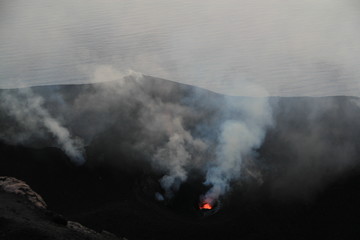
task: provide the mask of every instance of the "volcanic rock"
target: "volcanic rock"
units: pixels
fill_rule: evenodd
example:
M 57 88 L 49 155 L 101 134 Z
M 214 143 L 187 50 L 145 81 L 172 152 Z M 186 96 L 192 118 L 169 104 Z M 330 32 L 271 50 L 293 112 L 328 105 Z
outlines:
M 90 229 L 76 222 L 68 221 L 60 215 L 46 209 L 48 207 L 41 196 L 35 192 L 24 182 L 15 178 L 9 177 L 0 177 L 0 186 L 2 191 L 0 191 L 0 239 L 5 240 L 25 239 L 29 240 L 33 239 L 40 240 L 51 239 L 58 240 L 62 239 L 89 240 L 120 240 L 115 235 L 104 231 L 100 233 Z
M 0 176 L 0 189 L 4 191 L 9 193 L 13 193 L 25 196 L 27 199 L 37 207 L 44 209 L 48 208 L 45 202 L 39 194 L 38 194 L 34 191 L 24 182 L 15 178 L 11 177 L 2 176 L 1 178 Z

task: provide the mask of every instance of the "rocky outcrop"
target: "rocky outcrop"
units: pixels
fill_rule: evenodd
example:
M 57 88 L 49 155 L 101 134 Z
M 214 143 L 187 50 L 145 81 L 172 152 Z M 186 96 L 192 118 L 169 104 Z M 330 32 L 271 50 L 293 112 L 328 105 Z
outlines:
M 45 202 L 42 198 L 41 196 L 31 189 L 29 185 L 28 185 L 24 182 L 15 178 L 11 177 L 2 176 L 1 178 L 0 176 L 0 189 L 6 192 L 13 193 L 25 196 L 29 201 L 39 208 L 46 209 L 47 207 L 46 203 Z
M 47 205 L 40 195 L 35 192 L 24 182 L 12 177 L 0 177 L 0 240 L 27 239 L 34 239 L 41 240 L 49 239 L 60 240 L 64 239 L 87 240 L 120 240 L 122 239 L 107 231 L 98 232 L 84 226 L 77 222 L 69 221 L 63 216 L 47 209 Z

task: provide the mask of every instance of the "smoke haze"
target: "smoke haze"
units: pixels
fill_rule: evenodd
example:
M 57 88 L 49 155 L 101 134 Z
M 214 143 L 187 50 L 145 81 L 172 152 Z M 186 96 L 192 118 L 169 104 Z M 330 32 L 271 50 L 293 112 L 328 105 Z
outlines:
M 43 138 L 46 132 L 50 133 L 54 138 L 60 148 L 77 164 L 83 164 L 85 160 L 84 153 L 84 147 L 82 140 L 71 136 L 68 130 L 64 127 L 54 118 L 50 114 L 43 106 L 44 102 L 43 98 L 33 93 L 31 89 L 27 88 L 28 89 L 19 89 L 18 91 L 10 93 L 5 91 L 0 96 L 1 101 L 0 106 L 4 110 L 2 114 L 8 117 L 12 118 L 10 128 L 1 132 L 0 137 L 3 141 L 19 144 L 19 143 L 26 144 L 26 142 L 31 142 L 34 138 L 39 137 Z M 18 132 L 12 132 L 15 125 L 22 130 Z
M 101 77 L 102 83 L 90 85 L 75 86 L 72 88 L 81 88 L 77 92 L 62 90 L 58 87 L 54 87 L 12 90 L 3 90 L 1 95 L 3 114 L 16 128 L 2 128 L 2 140 L 14 143 L 48 144 L 49 137 L 43 129 L 52 134 L 57 145 L 75 162 L 79 164 L 84 162 L 84 143 L 91 144 L 98 139 L 104 138 L 102 142 L 104 150 L 115 151 L 124 151 L 127 156 L 136 155 L 151 164 L 152 167 L 164 175 L 159 180 L 166 198 L 171 198 L 188 176 L 190 170 L 197 169 L 202 172 L 207 171 L 206 184 L 216 188 L 220 185 L 227 189 L 230 180 L 239 178 L 242 155 L 247 155 L 260 146 L 271 118 L 271 109 L 266 97 L 251 101 L 244 99 L 235 100 L 212 93 L 214 102 L 200 100 L 208 92 L 187 86 L 150 78 L 135 72 L 122 73 L 110 66 L 98 66 L 91 76 L 97 83 Z M 218 180 L 221 174 L 228 177 L 223 183 Z M 219 173 L 214 175 L 214 169 L 218 169 Z M 45 104 L 44 97 L 48 100 Z M 71 136 L 79 136 L 80 139 Z
M 225 118 L 224 122 L 221 124 L 219 140 L 215 155 L 216 157 L 214 161 L 210 163 L 207 171 L 205 184 L 211 186 L 210 190 L 205 194 L 204 199 L 210 203 L 212 203 L 229 190 L 229 183 L 233 180 L 238 180 L 241 176 L 242 159 L 246 157 L 255 158 L 255 152 L 261 145 L 265 136 L 267 128 L 272 124 L 272 111 L 267 98 L 258 98 L 258 99 L 235 101 L 228 100 L 231 109 L 240 115 L 232 119 L 228 119 L 232 114 L 227 113 L 224 114 Z
M 109 65 L 100 65 L 90 75 L 90 82 L 102 82 L 92 84 L 65 86 L 51 86 L 20 89 L 1 90 L 0 95 L 1 140 L 11 144 L 20 144 L 33 147 L 57 146 L 62 149 L 75 164 L 82 164 L 85 160 L 85 147 L 88 156 L 86 164 L 93 165 L 110 165 L 116 168 L 128 169 L 141 167 L 156 172 L 162 190 L 154 193 L 155 199 L 162 200 L 172 198 L 184 182 L 188 181 L 194 171 L 203 174 L 203 180 L 208 192 L 203 192 L 204 196 L 213 200 L 225 197 L 237 183 L 245 184 L 250 180 L 255 183 L 254 187 L 265 187 L 273 197 L 280 199 L 309 199 L 324 187 L 356 166 L 360 147 L 356 139 L 360 132 L 360 124 L 356 121 L 360 116 L 359 99 L 354 97 L 307 98 L 263 98 L 231 97 L 218 94 L 194 87 L 146 76 L 132 71 L 122 72 Z

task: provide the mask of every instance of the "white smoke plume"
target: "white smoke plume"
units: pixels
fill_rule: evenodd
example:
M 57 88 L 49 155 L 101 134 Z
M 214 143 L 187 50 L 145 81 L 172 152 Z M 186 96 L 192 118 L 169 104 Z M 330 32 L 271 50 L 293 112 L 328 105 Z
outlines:
M 7 110 L 7 114 L 15 118 L 17 124 L 21 126 L 25 131 L 15 135 L 5 137 L 0 134 L 0 138 L 6 141 L 13 140 L 10 138 L 21 138 L 16 140 L 19 142 L 25 141 L 31 138 L 33 134 L 38 135 L 42 135 L 44 130 L 52 134 L 60 148 L 64 151 L 73 162 L 80 165 L 85 162 L 84 151 L 84 145 L 80 139 L 72 137 L 68 129 L 63 126 L 53 117 L 49 113 L 44 107 L 44 99 L 40 96 L 35 95 L 29 87 L 25 89 L 21 89 L 15 94 L 7 93 L 1 95 L 1 104 L 3 108 Z
M 193 158 L 195 158 L 194 154 L 205 150 L 207 146 L 202 140 L 198 139 L 194 139 L 188 131 L 184 130 L 179 120 L 175 119 L 180 128 L 173 135 L 169 137 L 168 142 L 163 146 L 158 149 L 153 158 L 154 161 L 159 163 L 162 167 L 166 168 L 167 172 L 165 176 L 161 178 L 160 182 L 166 193 L 166 197 L 171 198 L 174 192 L 178 190 L 182 182 L 186 181 L 187 177 L 187 171 L 186 167 L 189 167 L 189 164 Z
M 260 147 L 264 139 L 267 127 L 271 126 L 272 120 L 271 113 L 271 109 L 267 98 L 261 98 L 248 101 L 231 102 L 230 105 L 235 105 L 235 109 L 241 114 L 240 120 L 234 119 L 224 121 L 221 127 L 221 133 L 219 137 L 219 142 L 216 151 L 216 157 L 214 161 L 210 163 L 206 173 L 206 179 L 204 184 L 211 186 L 208 192 L 203 197 L 203 201 L 212 204 L 219 199 L 219 197 L 229 191 L 231 181 L 239 179 L 241 176 L 241 170 L 244 158 L 250 157 L 251 158 L 256 156 L 254 150 Z
M 165 192 L 165 197 L 171 198 L 183 182 L 187 180 L 188 170 L 194 167 L 196 163 L 201 161 L 201 155 L 207 149 L 207 145 L 202 139 L 194 137 L 189 129 L 189 125 L 195 119 L 199 119 L 200 114 L 194 111 L 191 106 L 187 106 L 181 103 L 183 97 L 174 86 L 166 84 L 161 84 L 154 86 L 140 73 L 132 71 L 122 72 L 111 66 L 105 65 L 96 67 L 92 77 L 94 82 L 103 82 L 96 89 L 94 94 L 85 94 L 78 97 L 75 102 L 75 108 L 78 113 L 92 111 L 99 112 L 105 109 L 110 109 L 115 106 L 121 106 L 116 111 L 122 111 L 121 115 L 129 117 L 128 121 L 132 121 L 136 125 L 136 129 L 139 133 L 133 146 L 138 152 L 146 153 L 147 160 L 150 161 L 153 167 L 164 173 L 164 176 L 160 179 L 160 183 Z M 102 119 L 102 123 L 96 125 L 103 125 L 120 124 L 113 122 L 106 122 Z M 136 108 L 136 120 L 130 117 L 133 113 Z M 122 128 L 125 129 L 129 122 L 124 122 Z M 109 121 L 117 118 L 112 116 Z M 135 135 L 134 131 L 128 134 Z M 110 114 L 118 114 L 115 112 Z
M 101 65 L 93 68 L 89 78 L 99 83 L 71 86 L 47 86 L 24 89 L 0 90 L 0 140 L 12 144 L 20 144 L 29 146 L 58 146 L 75 161 L 81 163 L 85 144 L 90 151 L 87 163 L 91 166 L 106 164 L 126 170 L 130 167 L 155 173 L 163 190 L 154 196 L 160 201 L 173 196 L 184 181 L 199 181 L 198 177 L 205 178 L 204 183 L 210 190 L 205 196 L 209 201 L 224 198 L 234 190 L 249 183 L 261 184 L 271 192 L 272 197 L 309 199 L 335 178 L 349 171 L 357 164 L 360 146 L 358 142 L 354 140 L 360 133 L 358 121 L 360 117 L 358 98 L 339 97 L 323 98 L 288 98 L 284 99 L 268 98 L 227 97 L 219 94 L 130 71 L 124 73 L 109 65 Z M 272 116 L 277 125 L 272 128 Z M 204 173 L 193 177 L 191 173 Z
M 84 141 L 88 145 L 97 145 L 104 153 L 113 152 L 109 158 L 100 157 L 91 160 L 96 161 L 108 161 L 118 166 L 143 164 L 143 160 L 161 174 L 159 182 L 164 191 L 156 195 L 158 199 L 172 198 L 183 182 L 188 180 L 189 172 L 193 170 L 205 172 L 207 185 L 212 186 L 208 194 L 216 198 L 228 191 L 231 181 L 239 178 L 244 157 L 252 156 L 253 150 L 259 147 L 265 134 L 266 127 L 271 121 L 271 111 L 266 98 L 255 99 L 226 97 L 212 93 L 208 96 L 209 92 L 191 87 L 159 79 L 148 77 L 133 71 L 122 72 L 109 65 L 95 66 L 89 77 L 94 84 L 89 85 L 39 88 L 33 91 L 29 89 L 4 91 L 2 95 L 3 102 L 2 106 L 20 127 L 19 132 L 4 130 L 2 139 L 22 136 L 22 142 L 32 141 L 35 136 L 47 140 L 46 133 L 50 133 L 64 152 L 75 162 L 80 164 L 84 162 Z M 117 159 L 118 154 L 124 156 L 125 163 Z M 81 137 L 82 141 L 76 140 L 75 135 Z M 12 142 L 21 142 L 18 138 Z

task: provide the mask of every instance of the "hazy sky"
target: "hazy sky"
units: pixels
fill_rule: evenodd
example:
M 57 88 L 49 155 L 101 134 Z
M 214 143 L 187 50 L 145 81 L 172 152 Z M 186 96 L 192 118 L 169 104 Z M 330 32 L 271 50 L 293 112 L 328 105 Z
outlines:
M 360 13 L 360 4 L 355 0 L 225 0 L 151 0 L 65 0 L 61 1 L 39 0 L 0 1 L 0 88 L 55 83 L 73 83 L 90 81 L 96 69 L 106 67 L 120 71 L 132 70 L 155 76 L 203 87 L 220 92 L 235 95 L 279 95 L 284 96 L 307 95 L 313 96 L 336 95 L 360 95 Z

